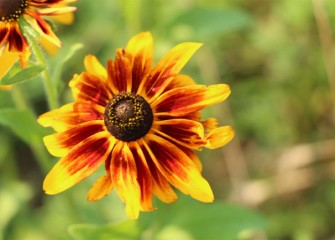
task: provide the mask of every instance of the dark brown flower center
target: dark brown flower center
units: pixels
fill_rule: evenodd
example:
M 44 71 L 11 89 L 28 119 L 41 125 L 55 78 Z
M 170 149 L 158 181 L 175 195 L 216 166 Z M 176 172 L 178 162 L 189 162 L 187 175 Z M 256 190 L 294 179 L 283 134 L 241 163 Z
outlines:
M 10 22 L 15 21 L 22 15 L 25 9 L 28 5 L 28 0 L 0 0 L 0 21 L 6 22 Z
M 131 93 L 119 93 L 112 98 L 108 103 L 105 109 L 104 116 L 104 121 L 107 128 L 110 133 L 117 139 L 126 142 L 136 141 L 142 137 L 147 134 L 151 127 L 153 122 L 153 113 L 151 108 L 147 101 L 142 97 L 138 95 Z

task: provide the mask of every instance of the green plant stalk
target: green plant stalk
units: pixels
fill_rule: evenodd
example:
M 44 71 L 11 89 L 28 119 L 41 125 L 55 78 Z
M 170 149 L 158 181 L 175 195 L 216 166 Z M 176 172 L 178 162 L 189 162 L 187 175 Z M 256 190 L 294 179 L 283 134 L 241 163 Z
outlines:
M 49 109 L 54 109 L 58 107 L 58 101 L 56 91 L 56 89 L 51 79 L 51 76 L 49 72 L 48 67 L 46 67 L 41 74 L 44 82 L 44 85 L 47 97 Z M 31 37 L 29 39 L 30 45 L 35 55 L 37 62 L 44 65 L 48 66 L 40 45 L 38 44 L 35 38 Z

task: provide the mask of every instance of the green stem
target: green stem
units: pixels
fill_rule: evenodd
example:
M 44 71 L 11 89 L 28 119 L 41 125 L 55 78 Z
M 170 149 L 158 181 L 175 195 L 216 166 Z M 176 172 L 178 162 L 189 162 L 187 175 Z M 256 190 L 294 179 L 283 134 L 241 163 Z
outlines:
M 52 82 L 50 73 L 49 72 L 48 67 L 46 67 L 41 74 L 43 79 L 46 93 L 48 101 L 49 109 L 54 109 L 58 107 L 58 102 L 57 98 L 56 89 Z M 37 62 L 43 65 L 47 66 L 47 63 L 41 48 L 34 38 L 31 37 L 29 42 L 32 49 L 35 55 Z

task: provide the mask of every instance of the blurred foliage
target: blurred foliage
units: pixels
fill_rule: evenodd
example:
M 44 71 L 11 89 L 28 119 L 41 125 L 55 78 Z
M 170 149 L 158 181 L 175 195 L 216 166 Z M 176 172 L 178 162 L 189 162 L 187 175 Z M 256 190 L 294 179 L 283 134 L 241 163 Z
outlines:
M 288 239 L 301 240 L 334 238 L 333 219 L 335 215 L 334 151 L 325 149 L 325 159 L 319 159 L 320 152 L 313 152 L 314 162 L 306 166 L 313 171 L 314 183 L 292 192 L 271 196 L 252 210 L 241 199 L 231 198 L 232 193 L 242 190 L 233 182 L 253 183 L 257 180 L 276 176 L 279 158 L 283 152 L 300 144 L 311 144 L 334 139 L 334 106 L 319 38 L 319 33 L 315 18 L 312 0 L 291 1 L 195 0 L 151 0 L 95 1 L 81 0 L 74 4 L 78 7 L 74 24 L 70 26 L 54 26 L 63 44 L 57 55 L 50 57 L 49 68 L 62 104 L 73 100 L 67 85 L 73 74 L 83 71 L 83 57 L 87 54 L 96 54 L 102 63 L 114 57 L 115 49 L 124 46 L 129 38 L 140 31 L 152 31 L 155 42 L 155 56 L 157 60 L 174 45 L 182 41 L 199 41 L 205 43 L 183 71 L 193 77 L 198 83 L 209 84 L 224 82 L 230 85 L 232 93 L 227 102 L 203 112 L 204 117 L 213 116 L 220 118 L 220 124 L 232 124 L 237 132 L 236 140 L 222 149 L 200 153 L 204 166 L 204 174 L 212 186 L 217 200 L 215 204 L 203 205 L 185 197 L 170 205 L 157 204 L 158 211 L 142 214 L 137 222 L 126 220 L 123 205 L 114 193 L 98 202 L 92 203 L 86 202 L 86 195 L 89 187 L 97 177 L 98 173 L 64 193 L 54 196 L 47 196 L 42 192 L 41 185 L 46 172 L 58 160 L 47 156 L 41 144 L 41 137 L 47 133 L 34 122 L 37 115 L 46 111 L 47 106 L 40 77 L 35 77 L 46 66 L 34 65 L 26 69 L 31 80 L 23 79 L 14 68 L 7 74 L 6 83 L 22 82 L 8 91 L 0 91 L 0 213 L 0 239 L 18 240 L 71 239 L 80 240 L 93 239 L 176 239 L 180 240 L 203 239 Z M 15 97 L 15 90 L 18 87 L 24 90 L 24 96 L 35 110 L 36 117 L 22 110 L 22 102 Z M 238 158 L 243 158 L 247 173 L 244 177 L 233 175 L 241 168 L 229 169 L 229 161 L 236 162 Z M 330 25 L 335 33 L 335 6 L 331 0 L 324 0 Z

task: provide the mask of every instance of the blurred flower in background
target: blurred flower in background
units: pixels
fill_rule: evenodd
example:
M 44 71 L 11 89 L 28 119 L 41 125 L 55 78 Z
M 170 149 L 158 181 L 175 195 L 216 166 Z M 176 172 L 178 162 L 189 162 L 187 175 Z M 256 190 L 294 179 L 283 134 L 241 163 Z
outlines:
M 71 22 L 71 16 L 67 14 L 76 10 L 77 9 L 66 5 L 77 0 L 46 0 L 42 1 L 36 0 L 2 0 L 0 3 L 0 56 L 7 55 L 7 51 L 16 53 L 22 67 L 25 67 L 28 61 L 30 54 L 29 42 L 22 31 L 26 21 L 36 31 L 38 39 L 42 41 L 44 46 L 50 44 L 59 47 L 61 46 L 61 42 L 52 29 L 48 21 L 43 18 L 46 17 L 55 17 L 58 21 L 60 15 L 64 15 L 62 22 L 68 23 Z M 0 76 L 2 74 L 5 69 L 1 68 Z

